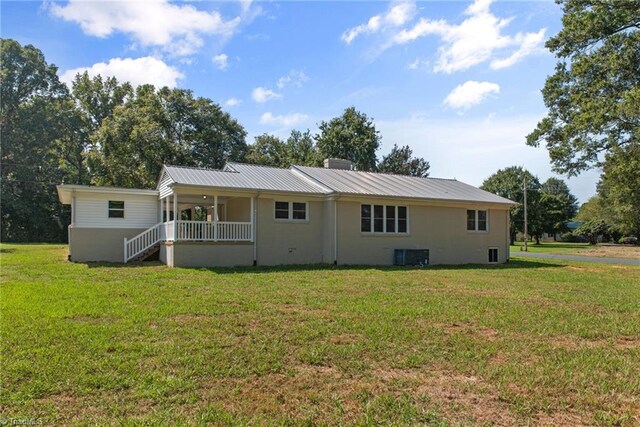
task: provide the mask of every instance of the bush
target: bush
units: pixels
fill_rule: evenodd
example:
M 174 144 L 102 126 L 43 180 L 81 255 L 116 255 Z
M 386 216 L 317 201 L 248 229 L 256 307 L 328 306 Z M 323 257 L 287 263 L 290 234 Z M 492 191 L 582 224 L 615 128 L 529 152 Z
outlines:
M 634 236 L 623 236 L 625 237 L 621 237 L 618 241 L 618 243 L 622 244 L 633 245 L 638 245 L 638 238 Z
M 583 236 L 582 235 L 571 232 L 566 232 L 561 235 L 561 241 L 571 243 L 586 243 L 587 239 Z

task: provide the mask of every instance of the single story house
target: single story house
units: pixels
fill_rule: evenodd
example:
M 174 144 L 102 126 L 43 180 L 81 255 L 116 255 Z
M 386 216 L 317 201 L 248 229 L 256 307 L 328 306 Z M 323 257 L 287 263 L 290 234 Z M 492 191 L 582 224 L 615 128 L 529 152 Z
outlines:
M 132 189 L 63 184 L 57 187 L 60 202 L 71 205 L 71 223 L 69 227 L 69 260 L 83 262 L 98 261 L 125 262 L 144 259 L 154 251 L 167 266 L 197 267 L 331 263 L 381 265 L 404 264 L 426 264 L 503 263 L 509 260 L 509 209 L 514 202 L 453 179 L 422 178 L 351 170 L 351 162 L 335 159 L 325 160 L 325 167 L 292 166 L 287 169 L 228 162 L 222 170 L 164 165 L 155 190 Z

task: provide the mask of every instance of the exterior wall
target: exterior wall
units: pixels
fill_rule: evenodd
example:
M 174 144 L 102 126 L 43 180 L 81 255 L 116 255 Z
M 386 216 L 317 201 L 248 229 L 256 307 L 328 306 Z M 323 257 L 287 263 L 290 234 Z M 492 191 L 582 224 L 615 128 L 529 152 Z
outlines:
M 161 245 L 161 252 L 160 256 L 162 261 L 173 267 L 222 267 L 249 266 L 253 264 L 253 245 L 250 243 L 243 243 L 183 242 L 175 242 Z
M 144 228 L 97 228 L 75 227 L 69 226 L 69 252 L 71 261 L 82 262 L 91 262 L 98 261 L 117 262 L 122 263 L 124 260 L 124 238 L 132 238 L 146 229 Z
M 251 222 L 251 198 L 243 197 L 245 198 L 230 198 L 226 203 L 226 221 L 243 222 Z
M 74 207 L 74 227 L 105 228 L 116 228 L 120 229 L 135 228 L 140 228 L 145 229 L 159 222 L 158 214 L 159 208 L 159 202 L 157 196 L 122 194 L 83 193 L 76 196 Z M 108 218 L 108 204 L 109 200 L 125 202 L 124 218 Z
M 508 255 L 508 243 L 506 229 L 508 210 L 489 209 L 489 232 L 470 232 L 466 230 L 466 207 L 455 207 L 409 206 L 409 234 L 373 234 L 360 232 L 360 203 L 338 201 L 338 226 L 337 255 L 339 264 L 392 265 L 394 249 L 429 249 L 430 264 L 458 264 L 473 263 L 486 264 L 488 260 L 488 248 L 498 248 L 498 263 L 506 262 Z
M 257 265 L 305 264 L 323 263 L 323 208 L 324 201 L 308 201 L 307 216 L 307 221 L 298 221 L 278 220 L 274 219 L 274 199 L 256 199 L 257 207 L 256 228 L 257 238 Z M 289 201 L 304 202 L 308 200 L 288 197 L 278 198 L 278 201 Z

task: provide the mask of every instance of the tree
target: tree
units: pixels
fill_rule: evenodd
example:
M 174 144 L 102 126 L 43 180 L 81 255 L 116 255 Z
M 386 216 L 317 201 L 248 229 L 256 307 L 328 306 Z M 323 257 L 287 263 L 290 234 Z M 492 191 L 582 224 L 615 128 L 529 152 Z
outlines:
M 275 167 L 289 167 L 290 164 L 286 147 L 284 142 L 279 138 L 275 136 L 267 134 L 256 136 L 254 144 L 249 147 L 246 158 L 249 163 Z
M 292 130 L 290 135 L 285 142 L 276 136 L 265 134 L 259 136 L 255 138 L 255 143 L 249 147 L 247 158 L 248 163 L 277 167 L 287 168 L 292 165 L 316 166 L 320 165 L 320 157 L 315 146 L 309 130 L 303 133 L 296 130 Z
M 162 88 L 158 91 L 151 85 L 138 86 L 133 95 L 122 107 L 115 109 L 112 117 L 106 117 L 94 135 L 95 147 L 89 156 L 91 169 L 97 172 L 93 183 L 126 187 L 149 188 L 154 187 L 163 163 L 197 167 L 221 168 L 227 160 L 243 160 L 246 154 L 245 131 L 237 122 L 209 99 L 193 97 L 191 91 L 186 90 Z
M 0 210 L 1 222 L 1 240 L 6 241 L 60 241 L 66 239 L 64 226 L 69 212 L 56 201 L 55 184 L 64 180 L 64 175 L 58 167 L 59 154 L 57 150 L 56 140 L 64 134 L 64 124 L 61 112 L 69 109 L 67 88 L 59 81 L 56 67 L 47 63 L 42 52 L 31 45 L 22 46 L 14 40 L 0 38 L 0 127 L 2 136 L 1 167 L 1 187 L 2 201 Z
M 377 168 L 379 172 L 422 177 L 428 177 L 430 165 L 427 161 L 422 158 L 412 157 L 412 151 L 408 145 L 400 148 L 395 144 L 389 154 L 383 157 Z
M 303 132 L 295 130 L 292 130 L 285 143 L 285 147 L 291 164 L 295 165 L 312 166 L 320 166 L 322 163 L 322 159 L 314 143 L 313 138 L 309 130 Z
M 375 171 L 377 162 L 376 152 L 379 148 L 381 138 L 373 123 L 372 119 L 368 118 L 365 114 L 358 111 L 353 107 L 348 107 L 340 117 L 334 118 L 327 122 L 323 121 L 319 124 L 320 134 L 316 135 L 316 144 L 320 155 L 324 158 L 339 158 L 352 161 L 356 169 L 364 171 Z
M 629 144 L 625 148 L 620 147 L 609 153 L 603 169 L 603 173 L 598 186 L 598 192 L 604 203 L 609 209 L 618 226 L 616 228 L 623 234 L 640 237 L 640 144 Z
M 576 197 L 572 195 L 567 185 L 563 180 L 556 178 L 549 178 L 541 187 L 540 207 L 542 227 L 544 233 L 554 233 L 554 239 L 556 234 L 568 231 L 567 224 L 577 213 L 577 201 Z
M 563 28 L 558 34 L 547 41 L 546 46 L 560 59 L 554 75 L 548 78 L 542 93 L 549 113 L 527 138 L 528 145 L 537 146 L 544 141 L 548 149 L 554 169 L 559 172 L 574 175 L 595 165 L 600 165 L 604 154 L 633 143 L 640 144 L 640 19 L 640 0 L 613 1 L 591 0 L 558 0 L 563 6 Z
M 481 187 L 484 190 L 509 199 L 520 204 L 510 209 L 510 235 L 511 245 L 515 242 L 517 231 L 524 231 L 524 185 L 526 178 L 527 190 L 527 204 L 529 228 L 530 235 L 539 237 L 542 232 L 539 204 L 541 186 L 538 179 L 529 172 L 522 168 L 516 166 L 499 170 L 484 181 Z

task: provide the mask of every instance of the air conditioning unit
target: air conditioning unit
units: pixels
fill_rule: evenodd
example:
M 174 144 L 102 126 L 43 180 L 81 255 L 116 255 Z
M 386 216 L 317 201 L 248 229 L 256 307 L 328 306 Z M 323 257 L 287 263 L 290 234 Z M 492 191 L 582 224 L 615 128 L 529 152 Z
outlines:
M 429 249 L 394 249 L 394 265 L 399 266 L 424 266 L 429 265 Z

